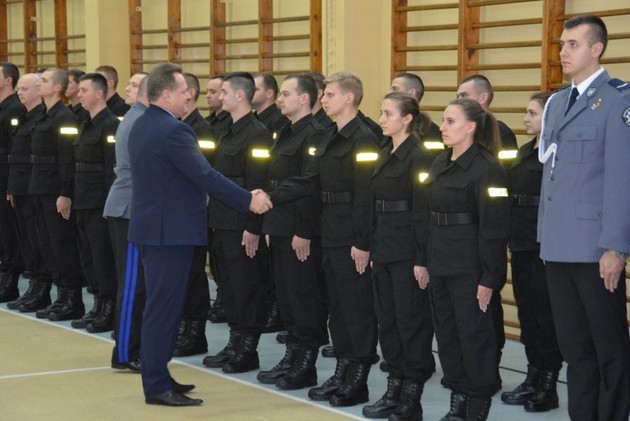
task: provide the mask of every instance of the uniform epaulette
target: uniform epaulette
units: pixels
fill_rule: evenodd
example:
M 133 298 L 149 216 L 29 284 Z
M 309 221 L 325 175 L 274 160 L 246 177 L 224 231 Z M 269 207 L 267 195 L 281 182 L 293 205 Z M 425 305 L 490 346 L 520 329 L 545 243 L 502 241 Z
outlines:
M 629 83 L 616 78 L 611 78 L 608 82 L 611 86 L 615 87 L 617 90 L 622 91 L 629 89 L 630 89 L 630 85 Z

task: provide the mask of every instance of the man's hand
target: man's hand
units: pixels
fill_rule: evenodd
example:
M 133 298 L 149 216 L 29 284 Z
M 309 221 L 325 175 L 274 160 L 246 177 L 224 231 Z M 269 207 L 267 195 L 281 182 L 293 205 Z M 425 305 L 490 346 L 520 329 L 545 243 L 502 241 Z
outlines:
M 250 203 L 249 210 L 254 213 L 258 214 L 262 214 L 264 213 L 273 207 L 273 205 L 268 194 L 263 191 L 258 189 L 252 191 L 252 199 Z
M 487 310 L 493 293 L 493 289 L 480 285 L 479 284 L 476 298 L 478 299 L 479 305 L 480 310 L 485 313 Z
M 6 196 L 7 202 L 8 200 L 13 208 L 14 206 L 14 198 L 12 194 L 7 194 Z
M 297 259 L 302 262 L 306 261 L 310 254 L 310 248 L 311 240 L 302 238 L 295 235 L 292 240 L 292 247 L 296 254 Z
M 260 236 L 250 233 L 245 230 L 242 237 L 242 244 L 245 248 L 246 255 L 251 258 L 254 258 L 258 249 L 259 242 Z
M 364 251 L 357 248 L 353 246 L 351 249 L 351 256 L 355 263 L 356 270 L 359 274 L 363 274 L 365 271 L 369 261 L 369 251 Z
M 621 272 L 626 264 L 626 260 L 616 256 L 610 251 L 606 251 L 601 257 L 599 263 L 599 273 L 604 282 L 605 287 L 609 292 L 614 292 L 617 288 Z
M 56 204 L 57 212 L 60 213 L 63 218 L 67 220 L 70 218 L 72 201 L 69 197 L 61 196 L 59 196 L 56 202 Z
M 424 290 L 428 286 L 429 280 L 429 274 L 427 268 L 422 266 L 414 266 L 413 270 L 415 279 L 419 285 L 420 289 Z

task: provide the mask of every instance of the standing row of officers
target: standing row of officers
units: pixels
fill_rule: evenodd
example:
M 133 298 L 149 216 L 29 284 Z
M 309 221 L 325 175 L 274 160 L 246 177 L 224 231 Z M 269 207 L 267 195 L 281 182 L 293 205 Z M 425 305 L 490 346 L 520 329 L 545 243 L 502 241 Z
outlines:
M 381 105 L 378 125 L 358 111 L 364 90 L 360 79 L 352 73 L 287 75 L 279 88 L 272 75 L 237 72 L 210 78 L 206 96 L 213 113 L 204 120 L 195 106 L 200 90 L 198 79 L 176 67 L 158 66 L 151 74 L 139 73 L 131 77 L 124 102 L 115 92 L 117 77 L 113 68 L 105 66 L 85 75 L 53 69 L 19 77 L 15 65 L 1 62 L 4 95 L 0 105 L 2 177 L 9 201 L 2 203 L 2 272 L 0 297 L 11 308 L 53 320 L 72 320 L 72 326 L 97 333 L 114 329 L 112 367 L 142 372 L 146 402 L 172 406 L 198 405 L 202 401 L 185 396 L 195 386 L 176 383 L 167 373 L 166 362 L 172 357 L 206 353 L 205 322 L 210 309 L 209 288 L 204 268 L 208 257 L 229 328 L 228 344 L 218 353 L 204 358 L 203 364 L 233 374 L 259 369 L 257 347 L 260 336 L 269 326 L 270 303 L 275 301 L 286 331 L 286 353 L 274 368 L 258 372 L 258 380 L 287 391 L 309 387 L 308 397 L 340 407 L 369 402 L 367 379 L 371 366 L 379 360 L 375 347 L 379 341 L 389 376 L 385 396 L 362 409 L 364 417 L 397 420 L 422 419 L 422 387 L 436 369 L 431 347 L 434 333 L 444 374 L 441 384 L 452 390 L 450 408 L 443 420 L 486 420 L 493 395 L 502 387 L 498 367 L 504 339 L 500 291 L 506 281 L 508 240 L 512 255 L 513 283 L 529 365 L 525 382 L 500 398 L 507 404 L 522 405 L 531 413 L 558 408 L 556 384 L 563 357 L 574 355 L 558 345 L 555 327 L 563 326 L 552 309 L 536 233 L 543 169 L 538 152 L 541 136 L 556 136 L 556 131 L 542 133 L 548 93 L 533 95 L 524 122 L 533 139 L 517 151 L 515 135 L 488 111 L 493 96 L 490 82 L 480 74 L 465 79 L 458 88 L 458 98 L 447 106 L 439 129 L 418 107 L 425 88 L 416 74 L 398 74 Z M 178 77 L 184 78 L 189 98 L 180 116 L 167 107 L 168 113 L 192 127 L 207 162 L 233 184 L 270 200 L 274 207 L 263 215 L 249 214 L 211 197 L 207 209 L 209 247 L 195 246 L 189 277 L 178 286 L 187 290 L 185 303 L 173 309 L 173 329 L 156 337 L 141 333 L 145 293 L 143 268 L 136 243 L 128 240 L 133 176 L 133 134 L 150 129 L 134 124 L 148 110 L 175 99 Z M 603 370 L 616 403 L 593 401 L 601 419 L 627 419 L 630 370 L 627 326 L 609 360 L 619 370 L 613 375 Z M 592 41 L 586 34 L 602 28 L 601 19 L 568 21 L 561 43 Z M 333 376 L 318 386 L 316 363 L 320 347 L 329 343 L 329 331 L 337 364 Z M 177 221 L 194 215 L 172 214 L 169 223 L 135 236 L 150 245 L 185 229 Z M 572 392 L 572 376 L 568 378 L 570 415 L 575 419 L 592 419 Z M 81 291 L 85 281 L 94 297 L 94 307 L 85 313 Z M 17 279 L 25 271 L 30 279 L 28 290 L 18 298 Z M 626 323 L 625 306 L 615 311 L 615 323 Z M 607 290 L 626 299 L 622 281 Z M 618 118 L 624 126 L 630 127 L 630 107 Z M 609 94 L 627 98 L 629 92 L 620 87 Z M 57 300 L 50 302 L 51 284 L 57 285 Z M 625 248 L 612 249 L 625 264 Z M 568 68 L 577 83 L 583 74 Z M 71 85 L 76 85 L 78 102 L 72 98 Z M 68 107 L 61 102 L 64 93 L 72 102 Z M 141 338 L 153 347 L 141 350 Z

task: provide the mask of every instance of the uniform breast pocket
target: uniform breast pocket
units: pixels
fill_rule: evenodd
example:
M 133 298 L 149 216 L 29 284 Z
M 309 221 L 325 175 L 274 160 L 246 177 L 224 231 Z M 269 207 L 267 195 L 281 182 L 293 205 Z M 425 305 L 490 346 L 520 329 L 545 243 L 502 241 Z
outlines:
M 603 152 L 603 142 L 599 142 L 597 138 L 598 133 L 597 126 L 582 126 L 568 129 L 561 138 L 561 142 L 566 140 L 566 143 L 559 154 L 559 160 L 565 159 L 568 162 L 574 163 L 591 162 L 600 159 Z
M 243 166 L 241 157 L 240 150 L 236 149 L 228 149 L 222 151 L 216 158 L 214 163 L 215 169 L 227 176 L 234 176 L 242 174 L 243 170 Z
M 281 168 L 279 168 L 281 173 L 284 173 L 288 176 L 294 176 L 300 174 L 300 159 L 299 152 L 300 144 L 296 142 L 294 144 L 288 145 L 280 151 L 279 150 L 280 159 L 282 163 Z

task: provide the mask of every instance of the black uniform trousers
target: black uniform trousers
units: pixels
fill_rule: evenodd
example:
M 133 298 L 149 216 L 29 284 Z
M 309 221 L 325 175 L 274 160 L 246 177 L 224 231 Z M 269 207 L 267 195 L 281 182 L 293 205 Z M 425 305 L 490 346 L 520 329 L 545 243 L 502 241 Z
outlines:
M 353 361 L 372 364 L 378 361 L 379 357 L 376 353 L 377 333 L 377 324 L 373 304 L 373 291 L 371 279 L 371 269 L 369 265 L 363 274 L 358 273 L 350 254 L 350 247 L 323 247 L 323 265 L 324 277 L 328 293 L 329 319 L 329 327 L 337 358 L 343 358 Z
M 571 420 L 627 421 L 630 413 L 630 342 L 627 325 L 625 271 L 622 271 L 617 289 L 612 293 L 605 289 L 603 282 L 599 275 L 599 263 L 563 263 L 546 261 L 546 265 L 549 293 L 560 350 L 567 363 L 568 409 Z
M 446 277 L 432 276 L 429 285 L 435 332 L 438 345 L 438 353 L 445 377 L 454 392 L 478 398 L 489 398 L 500 388 L 498 366 L 496 330 L 490 305 L 485 313 L 481 311 L 476 297 L 479 280 L 478 276 L 454 276 Z
M 183 319 L 192 320 L 205 320 L 210 309 L 210 299 L 208 278 L 206 272 L 206 246 L 196 246 L 194 252 L 189 279 L 188 292 L 183 317 Z
M 544 264 L 539 257 L 539 250 L 533 251 L 512 251 L 511 256 L 512 278 L 512 286 L 518 309 L 518 313 L 521 329 L 520 339 L 524 346 L 528 362 L 533 366 L 539 369 L 559 371 L 562 365 L 562 357 L 559 351 L 550 303 Z
M 322 291 L 323 276 L 321 268 L 322 256 L 321 242 L 317 239 L 311 239 L 310 254 L 306 261 L 302 262 L 298 260 L 295 252 L 292 248 L 292 237 L 271 235 L 270 240 L 270 250 L 271 254 L 276 297 L 281 317 L 288 332 L 287 343 L 294 343 L 306 348 L 316 349 L 327 342 L 328 335 L 326 325 L 328 315 Z
M 34 195 L 34 202 L 37 221 L 39 242 L 43 258 L 47 268 L 50 272 L 57 286 L 67 288 L 81 288 L 83 284 L 83 277 L 81 271 L 74 211 L 71 214 L 70 218 L 66 220 L 57 212 L 56 203 L 58 197 L 54 195 Z
M 158 246 L 138 245 L 145 272 L 145 281 L 147 297 L 143 320 L 141 343 L 142 380 L 145 396 L 152 396 L 160 394 L 172 389 L 172 382 L 167 365 L 172 358 L 175 349 L 179 325 L 183 311 L 187 292 L 187 284 L 195 246 L 190 245 L 168 246 Z
M 24 270 L 24 266 L 17 237 L 15 214 L 14 210 L 5 196 L 0 199 L 0 240 L 2 252 L 0 256 L 0 272 L 8 272 L 16 274 L 20 274 Z
M 75 210 L 79 237 L 80 253 L 84 275 L 95 296 L 106 299 L 115 299 L 117 287 L 115 260 L 107 222 L 103 216 L 103 207 L 99 208 Z
M 259 248 L 254 258 L 247 257 L 242 241 L 242 231 L 219 230 L 217 228 L 214 232 L 214 249 L 217 255 L 218 271 L 220 275 L 218 279 L 218 286 L 221 290 L 221 295 L 229 327 L 239 333 L 259 335 L 265 325 L 267 316 L 266 292 L 267 284 L 260 272 L 261 265 L 258 259 L 263 259 L 267 249 L 263 236 L 260 237 Z
M 139 256 L 139 252 L 135 246 L 127 240 L 128 236 L 129 220 L 125 218 L 109 217 L 107 219 L 112 246 L 116 263 L 117 280 L 116 311 L 115 315 L 114 334 L 115 344 L 112 355 L 112 363 L 126 363 L 140 358 L 142 318 L 146 300 L 146 293 L 144 277 L 144 269 Z
M 25 268 L 29 271 L 31 279 L 46 282 L 52 282 L 52 278 L 44 263 L 39 244 L 37 225 L 34 205 L 32 196 L 20 196 L 13 196 L 14 207 L 18 238 L 18 243 Z
M 431 315 L 430 301 L 428 291 L 420 289 L 413 273 L 414 262 L 410 260 L 384 263 L 374 261 L 372 271 L 374 280 L 379 332 L 379 340 L 384 359 L 389 363 L 389 373 L 393 378 L 410 380 L 418 384 L 424 384 L 432 375 L 435 370 L 435 362 L 432 352 L 433 329 Z

